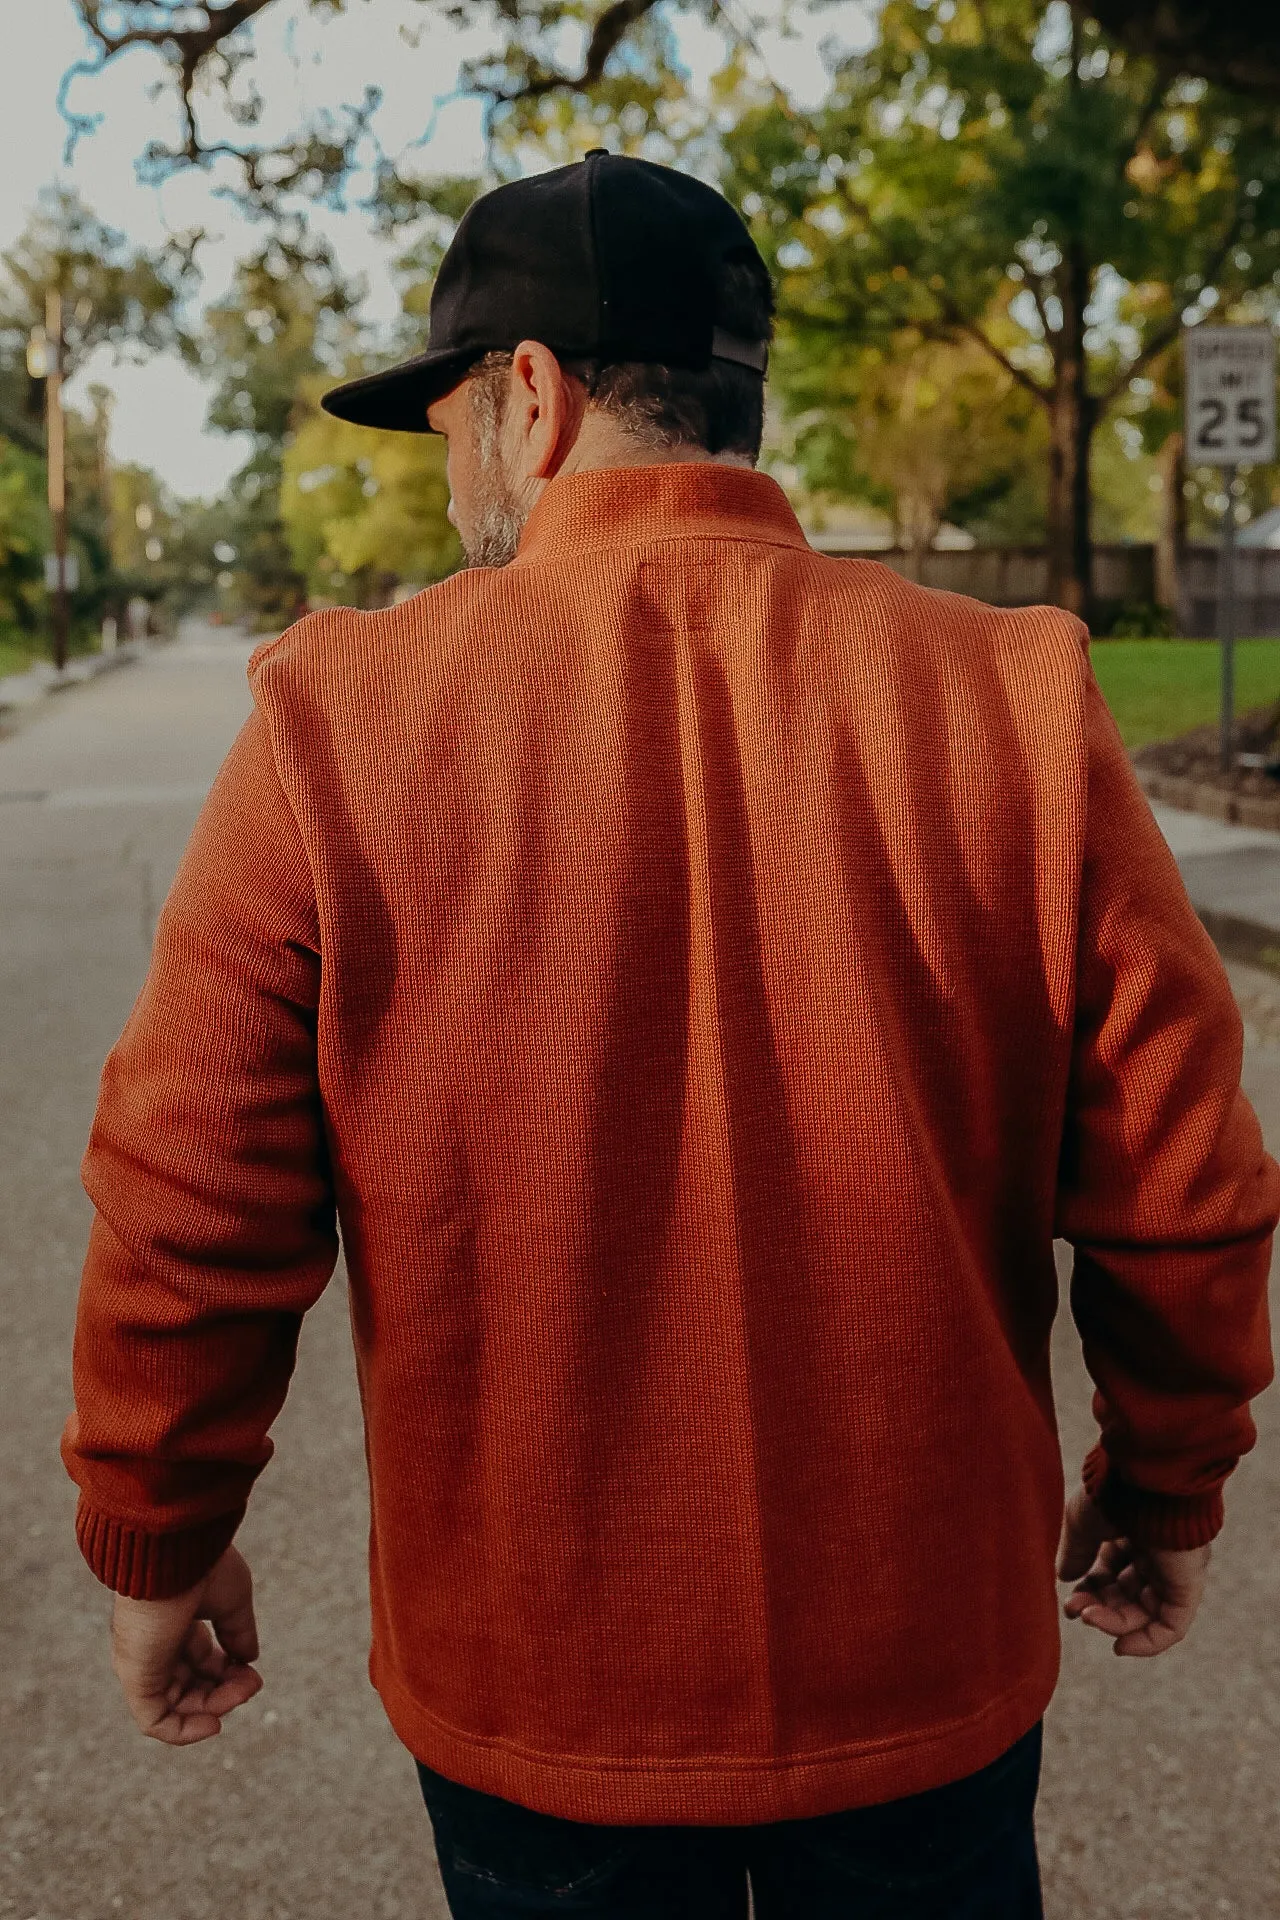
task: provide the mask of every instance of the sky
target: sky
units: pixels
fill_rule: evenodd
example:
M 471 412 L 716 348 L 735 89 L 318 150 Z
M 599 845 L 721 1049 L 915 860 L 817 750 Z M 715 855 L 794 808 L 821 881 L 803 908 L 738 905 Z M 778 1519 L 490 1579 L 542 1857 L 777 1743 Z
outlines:
M 213 237 L 201 252 L 204 300 L 215 300 L 229 285 L 236 261 L 259 243 L 262 231 L 215 194 L 216 176 L 187 172 L 156 188 L 138 183 L 134 164 L 150 137 L 173 138 L 175 118 L 171 91 L 151 97 L 162 66 L 147 49 L 132 50 L 100 75 L 76 80 L 70 101 L 78 110 L 102 114 L 101 126 L 65 161 L 66 128 L 56 106 L 60 77 L 87 49 L 71 0 L 0 0 L 0 42 L 8 55 L 0 68 L 0 253 L 16 239 L 41 188 L 58 182 L 73 187 L 96 213 L 138 245 L 157 247 L 168 233 L 202 225 Z M 480 174 L 484 164 L 481 110 L 476 100 L 456 97 L 459 62 L 486 50 L 484 31 L 451 27 L 426 0 L 351 0 L 340 16 L 313 13 L 303 0 L 276 0 L 256 24 L 254 74 L 267 103 L 266 130 L 296 127 L 308 111 L 358 100 L 369 83 L 384 90 L 377 123 L 383 147 L 394 154 L 419 141 L 414 163 L 432 174 Z M 152 467 L 179 497 L 216 497 L 248 452 L 241 438 L 205 431 L 208 385 L 173 359 L 154 358 L 142 367 L 118 364 L 104 352 L 79 369 L 67 390 L 71 402 L 95 379 L 114 391 L 111 457 Z M 822 8 L 798 34 L 784 34 L 777 26 L 785 0 L 757 0 L 750 17 L 761 23 L 755 36 L 773 74 L 801 104 L 821 97 L 824 44 L 866 42 L 868 0 L 842 0 Z M 374 236 L 360 213 L 321 213 L 314 222 L 329 235 L 346 270 L 364 274 L 370 287 L 364 313 L 373 322 L 395 314 L 395 297 L 387 269 L 396 249 Z M 680 28 L 680 51 L 697 85 L 718 65 L 722 44 L 709 29 L 691 21 Z

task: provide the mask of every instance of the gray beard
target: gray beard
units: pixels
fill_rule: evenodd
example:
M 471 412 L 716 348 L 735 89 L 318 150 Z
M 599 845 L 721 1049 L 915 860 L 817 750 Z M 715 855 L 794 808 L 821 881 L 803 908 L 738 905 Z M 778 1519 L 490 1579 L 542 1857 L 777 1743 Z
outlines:
M 468 567 L 504 567 L 515 558 L 525 521 L 504 485 L 498 479 L 481 503 L 473 538 L 463 546 Z

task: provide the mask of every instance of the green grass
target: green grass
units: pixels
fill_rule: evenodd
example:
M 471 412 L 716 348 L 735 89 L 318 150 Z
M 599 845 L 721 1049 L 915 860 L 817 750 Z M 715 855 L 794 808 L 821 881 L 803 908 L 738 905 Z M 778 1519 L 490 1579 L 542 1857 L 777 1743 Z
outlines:
M 0 677 L 22 673 L 38 661 L 51 661 L 50 641 L 47 635 L 30 636 L 12 625 L 0 624 Z M 73 631 L 69 652 L 73 656 L 97 650 L 99 642 L 96 630 L 82 628 Z
M 0 625 L 0 677 L 23 672 L 32 664 L 33 654 L 30 642 L 25 637 Z
M 1131 750 L 1155 740 L 1166 739 L 1216 720 L 1220 708 L 1220 649 L 1214 642 L 1175 640 L 1105 640 L 1092 642 L 1091 654 L 1096 676 L 1126 743 Z M 1238 713 L 1280 699 L 1280 639 L 1238 640 L 1235 649 L 1235 702 Z

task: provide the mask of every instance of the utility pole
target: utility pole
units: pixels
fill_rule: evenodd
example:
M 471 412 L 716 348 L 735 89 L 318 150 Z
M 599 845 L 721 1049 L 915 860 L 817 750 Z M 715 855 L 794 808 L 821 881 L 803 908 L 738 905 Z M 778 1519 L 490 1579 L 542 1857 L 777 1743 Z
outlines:
M 45 332 L 49 359 L 46 380 L 46 425 L 48 500 L 53 536 L 54 576 L 52 590 L 52 632 L 54 665 L 60 671 L 66 666 L 69 632 L 69 610 L 67 584 L 66 455 L 65 415 L 62 400 L 62 384 L 65 349 L 61 292 L 51 287 L 46 293 Z

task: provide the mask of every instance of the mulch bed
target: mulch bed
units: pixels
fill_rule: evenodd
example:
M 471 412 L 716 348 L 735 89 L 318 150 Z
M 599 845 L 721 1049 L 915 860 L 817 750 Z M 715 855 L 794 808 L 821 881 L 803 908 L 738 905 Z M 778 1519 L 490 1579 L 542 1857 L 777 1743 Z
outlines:
M 1238 753 L 1263 756 L 1278 767 L 1275 775 L 1258 766 L 1235 767 L 1225 772 L 1219 767 L 1219 732 L 1216 724 L 1196 728 L 1174 739 L 1150 744 L 1135 751 L 1133 758 L 1138 777 L 1150 799 L 1236 823 L 1280 831 L 1280 702 L 1238 714 L 1234 739 Z

